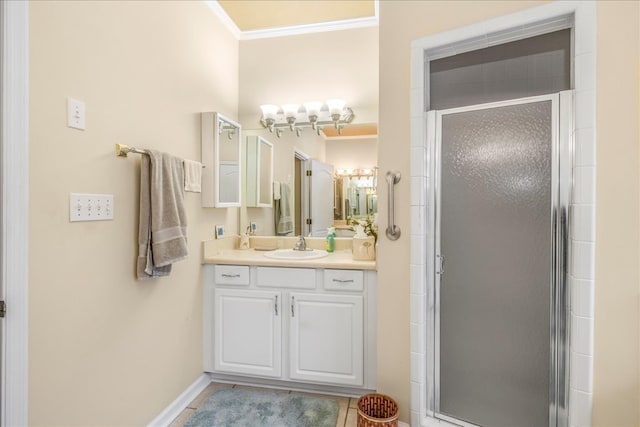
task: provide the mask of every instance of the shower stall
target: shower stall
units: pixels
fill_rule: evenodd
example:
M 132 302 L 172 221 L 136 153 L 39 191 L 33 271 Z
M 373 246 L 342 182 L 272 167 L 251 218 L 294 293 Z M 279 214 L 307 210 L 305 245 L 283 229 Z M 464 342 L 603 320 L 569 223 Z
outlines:
M 571 183 L 572 91 L 427 112 L 428 201 L 430 221 L 427 225 L 427 234 L 434 233 L 427 246 L 427 412 L 436 419 L 464 426 L 553 426 L 566 424 L 566 398 L 568 394 L 567 327 L 567 225 Z
M 413 41 L 411 75 L 411 309 L 410 316 L 411 360 L 411 424 L 418 426 L 547 426 L 590 425 L 593 372 L 593 325 L 595 166 L 581 154 L 595 148 L 595 8 L 593 2 L 552 2 L 545 5 L 434 34 Z M 592 309 L 581 309 L 578 301 L 586 301 Z M 590 286 L 568 286 L 580 282 Z

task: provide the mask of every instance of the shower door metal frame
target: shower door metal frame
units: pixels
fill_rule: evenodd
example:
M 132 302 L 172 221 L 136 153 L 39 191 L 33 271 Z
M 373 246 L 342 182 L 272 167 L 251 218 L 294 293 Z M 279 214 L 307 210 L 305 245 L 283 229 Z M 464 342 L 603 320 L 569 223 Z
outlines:
M 439 343 L 440 287 L 440 223 L 442 116 L 451 114 L 546 101 L 552 102 L 551 124 L 552 128 L 551 207 L 551 230 L 550 327 L 549 427 L 566 427 L 568 422 L 569 370 L 569 329 L 568 314 L 569 310 L 568 269 L 569 252 L 568 235 L 569 207 L 573 183 L 572 172 L 574 119 L 573 114 L 573 91 L 569 90 L 554 94 L 529 97 L 436 111 L 427 111 L 427 234 L 434 237 L 427 239 L 426 255 L 427 267 L 427 322 L 426 405 L 427 415 L 453 425 L 471 427 L 475 425 L 439 413 L 440 353 Z

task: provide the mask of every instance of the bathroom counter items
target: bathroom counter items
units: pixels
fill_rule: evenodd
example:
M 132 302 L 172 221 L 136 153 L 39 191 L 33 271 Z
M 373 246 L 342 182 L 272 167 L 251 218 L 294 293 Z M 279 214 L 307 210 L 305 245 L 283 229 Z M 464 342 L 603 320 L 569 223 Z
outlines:
M 285 267 L 318 268 L 344 269 L 351 270 L 376 270 L 376 261 L 359 261 L 353 259 L 351 248 L 351 238 L 336 238 L 336 250 L 323 258 L 298 260 L 268 258 L 264 255 L 271 249 L 289 249 L 294 247 L 297 238 L 291 237 L 257 237 L 251 236 L 250 249 L 237 249 L 239 238 L 233 237 L 203 242 L 203 264 L 233 265 L 247 265 Z M 324 238 L 306 238 L 307 246 L 318 251 L 324 251 Z

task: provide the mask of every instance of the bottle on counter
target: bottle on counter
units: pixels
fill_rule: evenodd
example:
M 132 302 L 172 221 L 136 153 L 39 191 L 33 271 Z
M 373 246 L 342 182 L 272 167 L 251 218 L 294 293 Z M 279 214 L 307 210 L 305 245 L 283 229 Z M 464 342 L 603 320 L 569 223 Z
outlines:
M 334 252 L 335 248 L 335 228 L 333 227 L 329 227 L 326 239 L 326 251 L 329 252 Z

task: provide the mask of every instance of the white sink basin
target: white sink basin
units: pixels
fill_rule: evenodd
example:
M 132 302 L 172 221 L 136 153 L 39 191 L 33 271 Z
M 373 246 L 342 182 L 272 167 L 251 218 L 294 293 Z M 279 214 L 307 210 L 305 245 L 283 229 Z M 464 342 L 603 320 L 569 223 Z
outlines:
M 290 249 L 280 249 L 275 251 L 267 252 L 263 256 L 274 259 L 293 260 L 305 260 L 321 258 L 328 256 L 328 252 L 321 250 L 311 250 L 301 251 Z

